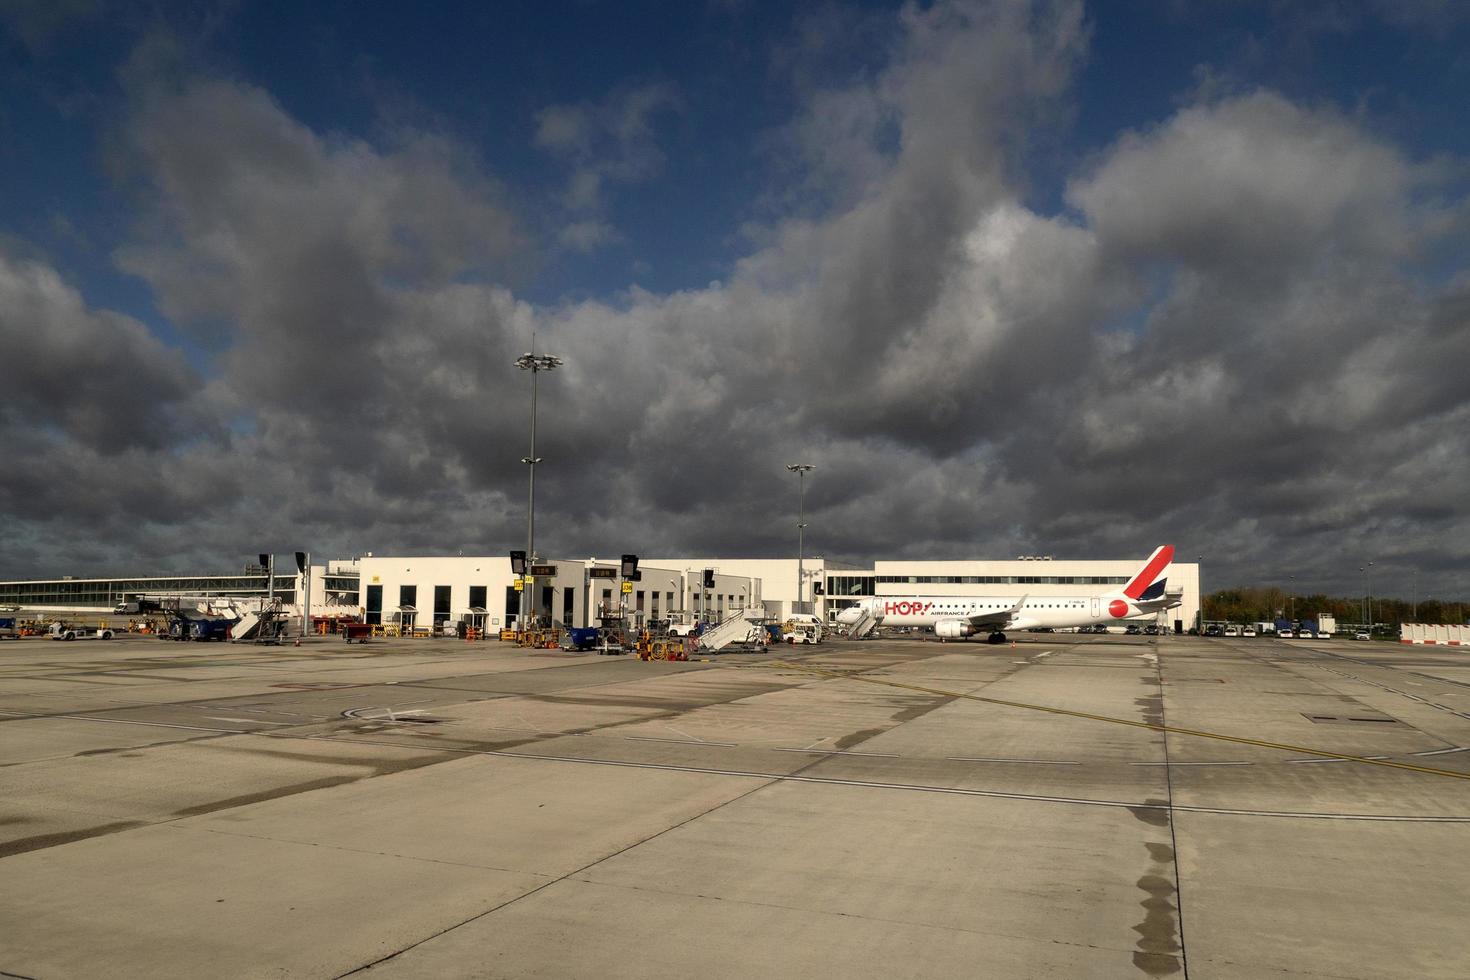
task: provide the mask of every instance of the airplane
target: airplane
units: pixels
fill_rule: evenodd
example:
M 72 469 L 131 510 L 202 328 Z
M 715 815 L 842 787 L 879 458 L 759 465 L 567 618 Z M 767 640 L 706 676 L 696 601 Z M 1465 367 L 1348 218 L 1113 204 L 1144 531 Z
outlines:
M 988 643 L 997 644 L 1006 642 L 1005 629 L 1063 628 L 1094 625 L 1154 614 L 1181 604 L 1179 593 L 1166 593 L 1163 573 L 1173 559 L 1173 545 L 1160 545 L 1122 589 L 1091 596 L 1023 596 L 1018 600 L 1010 596 L 880 596 L 863 599 L 838 613 L 837 622 L 854 628 L 863 624 L 932 628 L 939 639 L 961 639 L 988 632 Z

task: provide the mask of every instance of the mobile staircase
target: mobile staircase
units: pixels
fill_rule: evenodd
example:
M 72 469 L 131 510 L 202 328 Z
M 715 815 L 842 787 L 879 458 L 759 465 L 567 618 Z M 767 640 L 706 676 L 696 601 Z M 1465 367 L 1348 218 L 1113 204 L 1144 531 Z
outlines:
M 230 626 L 230 638 L 231 642 L 251 641 L 257 643 L 280 644 L 285 630 L 286 613 L 279 599 L 260 599 L 230 603 L 230 612 L 235 617 Z
M 260 610 L 247 608 L 238 611 L 239 617 L 231 626 L 231 640 L 235 642 L 252 638 L 257 631 L 260 624 Z
M 847 634 L 849 639 L 859 639 L 869 635 L 876 627 L 879 621 L 872 614 L 864 610 L 861 618 L 849 628 Z
M 752 606 L 741 610 L 700 634 L 698 638 L 698 650 L 711 652 L 723 650 L 738 644 L 743 649 L 763 648 L 768 634 L 764 625 L 770 621 L 760 606 Z

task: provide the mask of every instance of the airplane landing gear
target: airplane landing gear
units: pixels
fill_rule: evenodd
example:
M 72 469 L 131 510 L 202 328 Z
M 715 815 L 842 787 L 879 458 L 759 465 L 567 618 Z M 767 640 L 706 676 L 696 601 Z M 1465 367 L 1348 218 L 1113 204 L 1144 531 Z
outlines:
M 990 634 L 987 640 L 988 643 L 994 645 L 1002 644 L 1006 642 L 1006 635 L 1002 632 L 996 632 L 991 634 Z

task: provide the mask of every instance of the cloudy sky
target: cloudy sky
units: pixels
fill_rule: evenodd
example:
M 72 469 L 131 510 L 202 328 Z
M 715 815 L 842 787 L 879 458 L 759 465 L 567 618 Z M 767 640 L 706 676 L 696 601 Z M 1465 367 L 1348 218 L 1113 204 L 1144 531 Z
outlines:
M 1283 583 L 1352 593 L 1371 558 L 1379 593 L 1470 592 L 1470 64 L 1470 7 L 1445 2 L 987 2 L 869 3 L 771 2 L 409 4 L 0 0 L 0 577 L 234 569 L 258 552 L 499 553 L 524 544 L 530 377 L 512 364 L 532 344 L 566 360 L 539 388 L 537 534 L 542 554 L 690 553 L 773 557 L 794 552 L 797 483 L 784 464 L 809 461 L 807 551 L 835 558 L 1140 557 L 1163 540 L 1204 559 L 1207 586 Z

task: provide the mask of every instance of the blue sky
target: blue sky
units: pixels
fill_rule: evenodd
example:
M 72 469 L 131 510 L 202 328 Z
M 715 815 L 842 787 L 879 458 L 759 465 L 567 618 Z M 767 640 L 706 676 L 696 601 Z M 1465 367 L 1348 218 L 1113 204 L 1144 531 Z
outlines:
M 41 246 L 74 269 L 87 295 L 169 328 L 150 308 L 148 289 L 109 268 L 105 252 L 124 235 L 130 212 L 106 164 L 106 141 L 125 97 L 119 73 L 147 34 L 164 29 L 187 44 L 199 65 L 265 88 L 290 114 L 320 132 L 375 138 L 389 125 L 422 123 L 451 132 L 476 152 L 532 224 L 559 193 L 564 170 L 535 144 L 536 114 L 549 105 L 597 102 L 618 89 L 662 82 L 679 100 L 655 120 L 665 161 L 656 178 L 620 187 L 608 210 L 624 241 L 593 253 L 543 256 L 518 286 L 534 302 L 614 295 L 634 283 L 657 292 L 696 287 L 723 276 L 749 247 L 740 227 L 772 217 L 763 203 L 792 179 L 778 137 L 803 86 L 839 85 L 879 71 L 891 53 L 893 4 L 693 3 L 631 4 L 597 2 L 399 5 L 339 3 L 223 5 L 211 16 L 175 4 L 159 17 L 139 4 L 97 4 L 30 45 L 11 32 L 5 48 L 10 68 L 3 119 L 7 230 Z M 1067 175 L 1127 130 L 1155 127 L 1200 86 L 1268 87 L 1308 104 L 1326 103 L 1367 119 L 1420 158 L 1468 151 L 1462 96 L 1470 87 L 1465 25 L 1446 14 L 1401 24 L 1373 15 L 1365 4 L 1291 5 L 1260 3 L 1163 4 L 1120 0 L 1088 8 L 1089 50 L 1070 96 L 1071 118 L 1044 135 L 1026 164 L 1029 202 L 1043 211 L 1058 211 Z M 829 20 L 856 24 L 853 34 L 807 41 L 819 50 L 798 56 L 799 30 Z
M 1145 552 L 1165 533 L 1193 553 L 1261 541 L 1221 571 L 1336 582 L 1367 553 L 1452 580 L 1456 559 L 1440 542 L 1466 529 L 1464 511 L 1423 488 L 1454 485 L 1456 465 L 1410 466 L 1462 441 L 1464 405 L 1435 374 L 1463 330 L 1470 25 L 1459 4 L 1350 2 L 866 3 L 146 4 L 0 1 L 0 258 L 11 275 L 5 338 L 13 350 L 59 359 L 96 348 L 140 379 L 82 406 L 53 400 L 38 378 L 0 418 L 6 435 L 63 468 L 105 456 L 126 494 L 52 499 L 17 481 L 0 492 L 0 508 L 22 530 L 0 567 L 41 570 L 56 529 L 71 524 L 118 540 L 102 564 L 192 563 L 259 547 L 235 529 L 264 505 L 247 493 L 208 494 L 220 474 L 334 446 L 347 389 L 321 372 L 282 368 L 262 396 L 248 367 L 294 346 L 301 360 L 339 363 L 375 395 L 358 455 L 273 491 L 318 501 L 270 532 L 330 549 L 495 549 L 518 521 L 521 474 L 511 425 L 522 394 L 502 362 L 536 331 L 570 353 L 566 387 L 617 409 L 551 397 L 549 427 L 621 489 L 549 485 L 547 507 L 570 548 L 616 550 L 631 527 L 655 550 L 785 552 L 785 533 L 761 516 L 786 506 L 782 466 L 757 479 L 761 459 L 826 453 L 829 484 L 813 480 L 813 541 L 836 557 Z M 1345 475 L 1349 443 L 1393 446 L 1380 470 L 1416 478 L 1332 480 L 1299 461 L 1324 444 Z M 1331 350 L 1328 391 L 1301 392 L 1263 363 Z M 1137 459 L 1182 456 L 1213 480 L 1205 494 L 1172 477 L 1138 484 Z M 423 447 L 411 469 L 458 518 L 445 527 L 415 516 L 404 446 Z M 472 370 L 434 390 L 396 385 L 400 365 Z M 1201 446 L 1185 438 L 1226 413 L 1238 423 Z M 151 509 L 142 535 L 126 496 L 179 506 Z M 674 475 L 647 461 L 677 456 L 689 463 Z M 1059 487 L 1089 494 L 1079 515 Z M 947 377 L 922 356 L 940 348 Z M 724 527 L 732 513 L 757 532 Z

